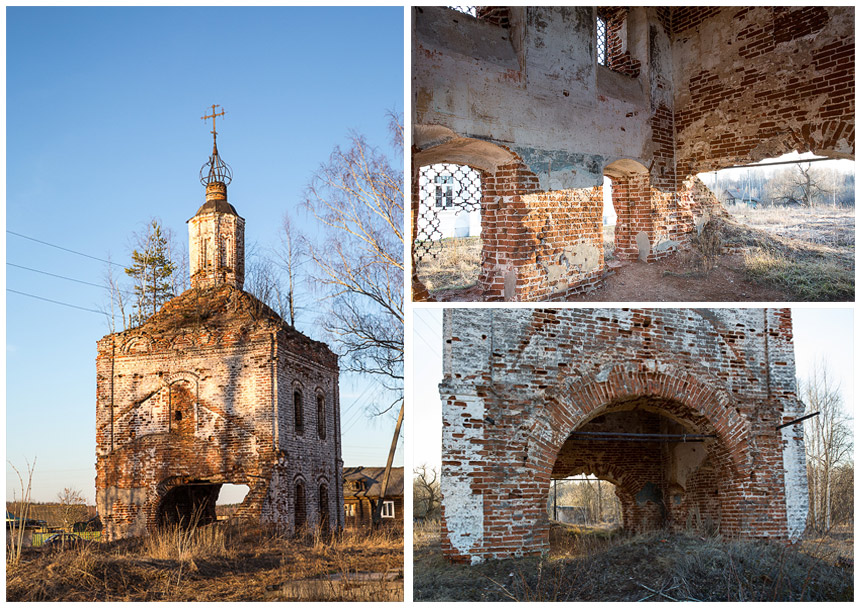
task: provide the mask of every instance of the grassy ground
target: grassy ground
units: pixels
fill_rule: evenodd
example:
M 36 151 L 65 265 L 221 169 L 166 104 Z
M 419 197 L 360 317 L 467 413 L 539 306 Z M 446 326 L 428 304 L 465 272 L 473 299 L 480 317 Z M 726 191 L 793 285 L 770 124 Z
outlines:
M 556 524 L 552 530 L 551 555 L 546 559 L 528 558 L 494 561 L 474 566 L 450 563 L 440 554 L 439 531 L 430 526 L 414 530 L 414 598 L 418 601 L 637 601 L 642 600 L 761 601 L 834 600 L 853 601 L 853 569 L 835 566 L 823 557 L 820 545 L 813 543 L 806 549 L 773 543 L 749 541 L 729 541 L 702 536 L 659 533 L 630 536 L 621 533 L 591 532 Z
M 426 253 L 423 244 L 422 255 L 418 258 L 417 271 L 420 278 L 430 292 L 451 289 L 460 289 L 477 284 L 481 263 L 482 242 L 480 237 L 465 237 L 463 238 L 448 238 L 428 244 L 430 248 Z
M 45 549 L 25 549 L 18 564 L 6 563 L 6 600 L 11 601 L 245 601 L 301 599 L 312 601 L 394 601 L 403 599 L 403 537 L 400 531 L 372 533 L 345 532 L 339 539 L 310 539 L 302 541 L 283 536 L 271 529 L 249 526 L 212 525 L 197 529 L 192 533 L 172 529 L 155 536 L 108 543 L 91 543 L 79 548 L 52 552 Z
M 855 296 L 855 210 L 842 208 L 770 208 L 752 209 L 732 207 L 730 219 L 712 219 L 717 223 L 722 243 L 727 246 L 745 249 L 745 271 L 750 279 L 790 291 L 795 299 L 803 301 L 853 301 Z

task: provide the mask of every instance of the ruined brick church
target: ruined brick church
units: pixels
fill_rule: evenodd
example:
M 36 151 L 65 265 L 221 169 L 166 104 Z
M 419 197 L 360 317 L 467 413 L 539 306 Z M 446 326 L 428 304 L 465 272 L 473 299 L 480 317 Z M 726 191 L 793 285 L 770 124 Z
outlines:
M 412 7 L 412 173 L 413 300 L 432 297 L 416 271 L 437 235 L 438 213 L 457 208 L 459 193 L 469 187 L 452 167 L 465 166 L 482 174 L 476 206 L 481 214 L 481 255 L 477 296 L 484 301 L 557 301 L 596 288 L 609 270 L 603 257 L 603 180 L 610 179 L 615 216 L 614 253 L 616 260 L 653 262 L 685 247 L 710 216 L 721 212 L 719 203 L 696 174 L 758 162 L 795 151 L 851 160 L 855 155 L 854 8 L 817 6 L 717 7 L 475 7 L 475 17 L 446 7 Z M 429 185 L 430 203 L 420 201 L 420 173 L 442 163 L 451 168 L 434 176 Z
M 216 519 L 215 504 L 222 484 L 243 484 L 250 490 L 234 516 L 264 523 L 278 524 L 291 532 L 321 526 L 337 529 L 343 525 L 342 469 L 337 358 L 325 344 L 310 339 L 292 328 L 264 304 L 244 290 L 244 220 L 226 198 L 231 171 L 218 154 L 213 127 L 213 153 L 201 172 L 207 199 L 188 222 L 191 288 L 171 300 L 141 326 L 105 336 L 98 343 L 97 370 L 97 507 L 108 540 L 145 534 L 165 524 L 209 523 Z
M 694 530 L 738 537 L 797 539 L 803 532 L 809 507 L 802 423 L 804 406 L 797 397 L 792 323 L 789 309 L 448 309 L 443 316 L 443 442 L 441 488 L 443 499 L 442 548 L 451 560 L 474 562 L 547 552 L 549 547 L 549 496 L 551 480 L 587 474 L 612 483 L 621 504 L 623 528 L 637 532 L 657 529 Z

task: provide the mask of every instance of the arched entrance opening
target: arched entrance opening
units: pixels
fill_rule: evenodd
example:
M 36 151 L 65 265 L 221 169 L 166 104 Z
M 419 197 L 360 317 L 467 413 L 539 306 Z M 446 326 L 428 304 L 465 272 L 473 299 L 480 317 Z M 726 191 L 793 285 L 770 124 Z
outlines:
M 459 136 L 448 128 L 435 125 L 414 125 L 414 144 L 412 184 L 412 246 L 414 297 L 425 298 L 433 291 L 431 297 L 442 301 L 457 300 L 480 300 L 502 295 L 502 286 L 494 283 L 493 277 L 499 262 L 498 249 L 506 239 L 502 228 L 505 222 L 496 218 L 494 210 L 488 210 L 490 200 L 501 192 L 495 179 L 499 168 L 511 165 L 517 159 L 512 152 L 491 142 Z M 453 260 L 448 271 L 440 260 L 445 261 L 447 252 Z M 456 272 L 455 266 L 464 267 Z
M 617 400 L 597 409 L 571 432 L 561 445 L 552 468 L 551 481 L 577 477 L 606 481 L 613 484 L 620 511 L 620 525 L 626 532 L 637 533 L 660 529 L 687 530 L 710 533 L 720 529 L 723 513 L 722 492 L 732 485 L 733 469 L 730 452 L 715 427 L 703 415 L 679 401 L 655 395 L 645 395 Z
M 157 527 L 177 526 L 184 528 L 196 527 L 217 522 L 216 503 L 222 484 L 209 482 L 201 480 L 194 480 L 186 483 L 182 483 L 169 488 L 162 497 L 158 504 L 157 511 Z
M 414 259 L 419 278 L 430 292 L 466 289 L 477 286 L 482 262 L 481 212 L 482 190 L 482 172 L 468 165 L 453 163 L 437 163 L 420 167 L 418 180 L 419 206 L 414 244 Z

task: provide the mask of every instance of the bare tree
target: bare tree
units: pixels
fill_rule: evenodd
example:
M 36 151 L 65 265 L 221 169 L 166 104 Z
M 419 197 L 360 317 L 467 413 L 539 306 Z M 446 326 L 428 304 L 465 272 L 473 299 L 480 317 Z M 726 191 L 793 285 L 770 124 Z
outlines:
M 297 307 L 297 294 L 296 287 L 298 283 L 299 273 L 305 260 L 305 250 L 304 245 L 299 237 L 295 232 L 290 214 L 286 212 L 283 218 L 282 229 L 280 236 L 280 245 L 276 253 L 287 280 L 287 289 L 286 298 L 288 313 L 288 321 L 291 327 L 295 327 Z
M 112 261 L 109 253 L 103 277 L 105 287 L 110 293 L 110 300 L 108 305 L 101 305 L 100 308 L 106 316 L 110 332 L 113 333 L 117 331 L 117 317 L 122 323 L 122 331 L 129 327 L 130 319 L 125 310 L 129 293 L 120 286 L 120 280 L 118 276 L 117 266 Z
M 81 491 L 66 486 L 61 492 L 58 492 L 57 497 L 61 507 L 61 511 L 63 519 L 63 528 L 68 529 L 71 524 L 87 516 L 86 502 Z
M 773 179 L 770 188 L 774 202 L 786 204 L 800 204 L 811 208 L 820 200 L 824 201 L 831 196 L 833 191 L 826 186 L 828 179 L 824 173 L 812 168 L 810 163 L 800 163 L 795 165 L 793 169 L 779 173 Z
M 414 504 L 414 516 L 430 519 L 435 519 L 440 517 L 440 508 L 442 500 L 441 488 L 436 469 L 425 464 L 414 468 L 413 490 Z
M 373 147 L 360 135 L 352 133 L 348 149 L 336 147 L 328 161 L 320 167 L 307 189 L 305 206 L 321 224 L 323 236 L 320 240 L 309 241 L 308 256 L 312 260 L 311 277 L 327 304 L 323 318 L 324 327 L 332 337 L 346 370 L 375 376 L 385 387 L 399 395 L 395 401 L 378 409 L 378 413 L 389 410 L 402 402 L 404 313 L 403 306 L 403 195 L 404 179 L 400 163 L 392 163 L 388 157 Z M 391 120 L 393 136 L 396 140 L 402 128 L 400 118 L 393 116 Z
M 809 520 L 813 528 L 819 532 L 827 532 L 833 525 L 833 492 L 838 468 L 852 459 L 852 430 L 849 417 L 843 408 L 843 401 L 838 386 L 834 381 L 825 362 L 821 361 L 814 368 L 808 379 L 802 385 L 802 396 L 808 407 L 808 411 L 820 413 L 805 422 L 805 437 L 810 499 Z
M 289 315 L 289 305 L 278 269 L 273 261 L 267 256 L 259 254 L 256 246 L 252 245 L 247 250 L 245 270 L 244 289 L 274 311 L 283 319 Z

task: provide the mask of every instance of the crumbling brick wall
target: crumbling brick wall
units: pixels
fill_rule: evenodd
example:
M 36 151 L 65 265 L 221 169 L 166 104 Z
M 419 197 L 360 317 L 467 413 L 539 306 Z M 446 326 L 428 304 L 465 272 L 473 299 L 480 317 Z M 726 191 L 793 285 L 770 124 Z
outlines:
M 324 344 L 310 340 L 283 323 L 269 308 L 230 283 L 215 287 L 190 289 L 167 304 L 143 326 L 104 337 L 98 343 L 97 370 L 97 505 L 108 540 L 144 534 L 162 525 L 199 517 L 203 524 L 215 518 L 214 502 L 223 483 L 248 485 L 249 491 L 236 515 L 296 530 L 297 488 L 302 488 L 306 525 L 317 526 L 325 510 L 331 527 L 341 526 L 342 514 L 340 425 L 337 358 Z M 301 408 L 304 426 L 298 430 L 295 404 Z M 320 504 L 322 486 L 328 502 Z
M 496 250 L 483 251 L 484 300 L 555 300 L 595 286 L 600 281 L 602 268 L 547 272 L 556 263 L 535 249 L 536 234 L 518 222 L 518 213 L 536 202 L 556 225 L 572 220 L 564 206 L 546 205 L 539 192 L 582 202 L 606 175 L 630 182 L 617 185 L 615 205 L 627 219 L 615 236 L 619 258 L 652 261 L 685 246 L 703 212 L 721 213 L 719 201 L 705 195 L 693 176 L 698 173 L 800 149 L 844 158 L 854 156 L 853 8 L 849 7 L 610 7 L 481 7 L 480 19 L 458 16 L 444 7 L 413 7 L 413 166 L 432 156 L 439 162 L 466 162 L 489 173 L 488 213 L 510 230 Z M 591 242 L 596 229 L 589 212 L 575 218 L 587 224 L 561 229 L 569 240 L 544 251 L 553 256 Z M 608 18 L 610 69 L 596 65 L 596 15 L 602 12 Z M 484 163 L 466 150 L 475 143 L 507 151 L 509 158 Z M 616 163 L 632 161 L 641 167 L 636 178 L 608 173 Z M 428 296 L 421 284 L 414 281 L 414 298 Z M 505 196 L 494 173 L 503 170 Z M 499 204 L 512 202 L 515 210 L 501 209 Z
M 852 158 L 855 154 L 855 36 L 853 7 L 779 7 L 677 8 L 672 17 L 674 54 L 684 58 L 709 58 L 709 61 L 679 61 L 674 77 L 678 165 L 686 173 L 701 172 L 776 156 L 793 151 L 809 151 L 833 157 Z
M 545 552 L 548 548 L 547 498 L 551 479 L 588 473 L 615 483 L 622 504 L 624 526 L 630 530 L 705 528 L 732 535 L 781 539 L 800 537 L 808 510 L 802 425 L 775 428 L 800 416 L 804 407 L 796 397 L 791 318 L 788 309 L 465 309 L 444 310 L 444 377 L 439 389 L 443 403 L 443 551 L 450 559 L 476 561 Z M 633 433 L 659 435 L 667 440 L 625 442 Z M 611 442 L 596 433 L 615 433 Z

